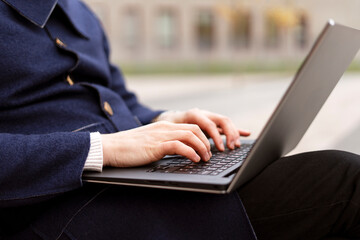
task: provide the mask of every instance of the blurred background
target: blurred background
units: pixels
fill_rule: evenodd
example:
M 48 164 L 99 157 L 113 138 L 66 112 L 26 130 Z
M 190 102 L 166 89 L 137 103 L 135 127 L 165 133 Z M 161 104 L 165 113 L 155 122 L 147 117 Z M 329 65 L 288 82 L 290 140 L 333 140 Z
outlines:
M 337 1 L 332 0 L 147 0 L 84 0 L 98 16 L 104 27 L 111 45 L 113 63 L 120 66 L 127 80 L 128 87 L 137 93 L 141 101 L 154 108 L 183 110 L 196 107 L 213 111 L 230 116 L 238 127 L 253 131 L 252 137 L 256 138 L 295 74 L 297 69 L 307 54 L 319 33 L 330 18 L 339 23 L 360 29 L 360 1 L 356 0 Z M 358 54 L 297 148 L 291 153 L 332 148 L 360 153 L 360 55 Z

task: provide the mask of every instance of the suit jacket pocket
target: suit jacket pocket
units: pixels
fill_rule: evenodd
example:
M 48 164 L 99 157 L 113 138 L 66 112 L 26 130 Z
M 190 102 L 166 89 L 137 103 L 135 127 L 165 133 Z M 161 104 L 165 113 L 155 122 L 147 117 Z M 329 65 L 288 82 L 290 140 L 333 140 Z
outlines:
M 86 125 L 72 131 L 73 132 L 99 132 L 103 134 L 105 133 L 109 133 L 114 132 L 114 131 L 111 126 L 106 126 L 109 125 L 103 122 L 97 122 L 99 123 L 94 123 Z

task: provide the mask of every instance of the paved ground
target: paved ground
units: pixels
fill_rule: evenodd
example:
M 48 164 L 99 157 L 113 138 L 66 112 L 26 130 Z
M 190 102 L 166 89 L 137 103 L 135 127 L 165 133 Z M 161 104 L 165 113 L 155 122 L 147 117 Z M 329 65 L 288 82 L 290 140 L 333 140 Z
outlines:
M 239 127 L 253 131 L 252 138 L 257 136 L 290 82 L 291 78 L 289 75 L 281 75 L 268 74 L 264 75 L 236 75 L 200 76 L 134 76 L 128 77 L 128 84 L 129 88 L 136 91 L 141 101 L 154 108 L 183 110 L 195 107 L 209 110 L 230 116 Z M 360 153 L 360 74 L 345 74 L 298 146 L 292 153 L 323 149 L 340 149 Z

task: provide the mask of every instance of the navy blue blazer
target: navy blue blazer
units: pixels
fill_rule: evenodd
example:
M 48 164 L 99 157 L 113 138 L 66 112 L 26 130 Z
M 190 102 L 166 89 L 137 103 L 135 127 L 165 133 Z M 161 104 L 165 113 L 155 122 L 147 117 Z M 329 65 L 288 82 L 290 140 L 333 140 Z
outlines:
M 26 207 L 72 190 L 80 188 L 82 184 L 81 177 L 84 163 L 88 153 L 90 142 L 90 132 L 97 131 L 104 133 L 109 133 L 134 128 L 149 122 L 161 112 L 153 111 L 139 103 L 135 95 L 127 90 L 121 72 L 109 62 L 109 46 L 100 23 L 90 10 L 78 0 L 0 0 L 0 7 L 0 218 L 0 239 L 2 229 L 5 229 L 1 219 L 11 227 L 10 218 L 16 226 L 24 218 L 29 218 L 23 211 Z M 84 198 L 55 212 L 55 218 L 64 224 L 51 224 L 49 228 L 58 228 L 51 233 L 60 232 L 71 217 L 88 199 Z M 228 211 L 232 211 L 230 202 L 238 201 L 234 195 L 217 209 L 219 219 L 231 219 L 228 214 L 221 214 L 229 202 Z M 131 209 L 124 209 L 124 214 L 130 216 L 136 205 Z M 177 225 L 169 225 L 168 230 Z M 246 226 L 239 220 L 240 226 Z M 48 204 L 42 208 L 50 208 Z M 55 235 L 48 239 L 56 239 Z M 61 212 L 63 217 L 57 216 Z M 32 211 L 39 212 L 38 208 Z M 242 220 L 247 221 L 245 216 Z
M 117 68 L 109 63 L 109 46 L 101 26 L 91 11 L 82 3 L 76 0 L 63 1 L 49 0 L 40 0 L 35 5 L 32 1 L 4 0 L 0 2 L 0 163 L 0 206 L 25 204 L 42 196 L 52 195 L 78 188 L 82 185 L 81 178 L 82 171 L 89 147 L 89 131 L 112 132 L 133 128 L 150 122 L 160 112 L 151 110 L 139 103 L 134 95 L 126 89 L 123 77 Z

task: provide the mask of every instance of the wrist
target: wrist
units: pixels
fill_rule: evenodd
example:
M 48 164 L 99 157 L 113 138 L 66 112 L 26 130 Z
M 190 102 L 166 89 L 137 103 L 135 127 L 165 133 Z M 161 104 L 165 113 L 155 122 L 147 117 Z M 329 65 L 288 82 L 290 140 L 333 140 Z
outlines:
M 103 166 L 110 166 L 110 160 L 109 162 L 110 157 L 111 149 L 110 151 L 110 146 L 109 135 L 107 134 L 101 134 L 102 147 L 103 157 Z
M 162 113 L 152 120 L 152 123 L 162 121 L 167 121 L 175 123 L 181 123 L 183 122 L 182 118 L 183 112 L 181 111 L 170 110 Z

